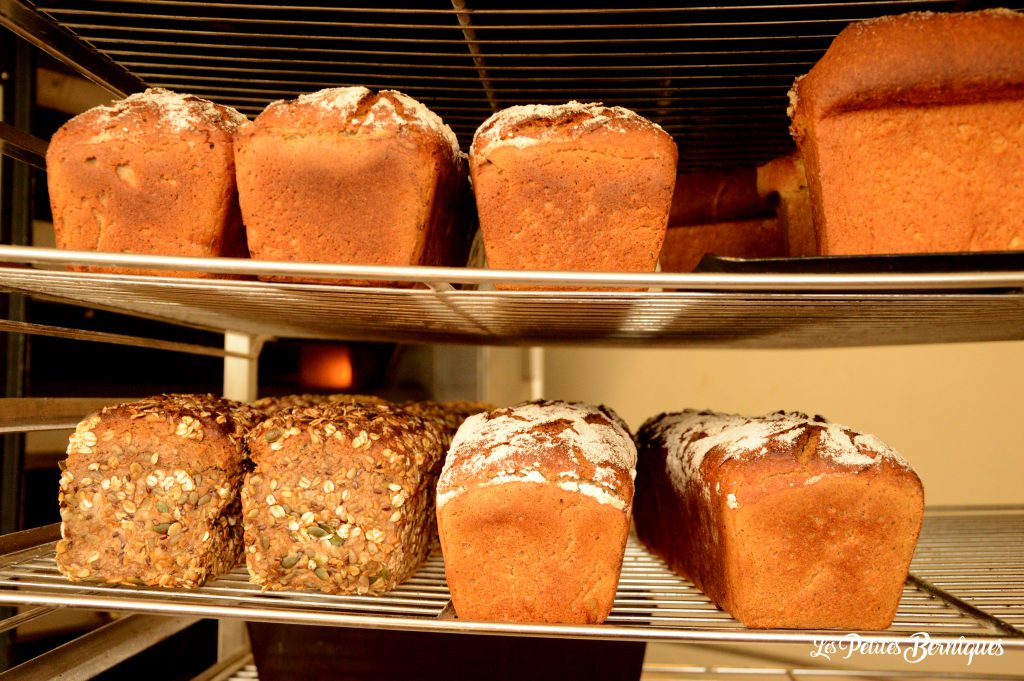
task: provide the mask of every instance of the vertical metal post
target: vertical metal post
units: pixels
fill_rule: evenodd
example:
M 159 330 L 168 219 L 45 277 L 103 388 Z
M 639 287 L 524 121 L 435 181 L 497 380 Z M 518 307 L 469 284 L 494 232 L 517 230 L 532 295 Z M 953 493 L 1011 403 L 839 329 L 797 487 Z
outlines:
M 6 32 L 0 38 L 0 120 L 29 132 L 34 99 L 34 77 L 33 56 L 29 45 Z M 4 157 L 0 161 L 0 239 L 5 244 L 24 245 L 30 242 L 32 213 L 32 169 L 25 163 Z M 0 533 L 6 534 L 20 530 L 22 474 L 24 451 L 24 434 L 0 435 Z M 4 397 L 22 397 L 25 389 L 26 338 L 24 334 L 13 333 L 2 335 Z M 24 322 L 26 301 L 23 295 L 9 295 L 1 303 L 5 319 Z M 0 637 L 0 670 L 10 667 L 13 632 L 4 632 Z M 0 619 L 14 614 L 4 607 L 0 612 Z
M 249 334 L 234 332 L 225 332 L 224 347 L 229 352 L 244 354 L 246 357 L 230 356 L 224 358 L 223 381 L 223 395 L 227 398 L 245 402 L 253 401 L 257 397 L 258 381 L 258 358 L 263 342 L 262 338 Z M 217 660 L 222 661 L 249 647 L 245 624 L 236 620 L 218 620 L 218 633 Z

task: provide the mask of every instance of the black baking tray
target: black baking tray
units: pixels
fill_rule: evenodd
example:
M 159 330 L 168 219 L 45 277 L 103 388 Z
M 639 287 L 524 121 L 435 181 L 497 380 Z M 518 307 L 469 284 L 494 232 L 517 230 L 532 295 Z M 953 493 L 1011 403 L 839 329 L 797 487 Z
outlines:
M 1007 252 L 947 253 L 851 256 L 821 256 L 794 258 L 774 258 L 750 259 L 726 257 L 709 254 L 704 256 L 694 272 L 703 273 L 854 274 L 869 274 L 892 273 L 908 274 L 1024 271 L 1024 251 Z

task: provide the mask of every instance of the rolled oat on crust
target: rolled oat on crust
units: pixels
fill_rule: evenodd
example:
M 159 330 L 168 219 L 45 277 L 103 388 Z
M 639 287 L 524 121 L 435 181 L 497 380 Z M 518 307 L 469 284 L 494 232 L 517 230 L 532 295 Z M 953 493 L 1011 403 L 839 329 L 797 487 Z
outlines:
M 426 555 L 435 532 L 434 487 L 444 458 L 444 433 L 439 425 L 393 405 L 335 403 L 288 410 L 269 417 L 250 432 L 248 441 L 256 469 L 246 477 L 242 492 L 247 563 L 252 581 L 267 590 L 290 589 L 314 589 L 329 593 L 379 594 L 388 591 L 412 575 Z
M 83 420 L 70 438 L 60 483 L 61 540 L 56 543 L 57 568 L 70 580 L 172 587 L 194 587 L 236 565 L 242 556 L 239 489 L 248 461 L 243 435 L 255 422 L 254 412 L 243 404 L 210 395 L 168 394 L 104 408 Z

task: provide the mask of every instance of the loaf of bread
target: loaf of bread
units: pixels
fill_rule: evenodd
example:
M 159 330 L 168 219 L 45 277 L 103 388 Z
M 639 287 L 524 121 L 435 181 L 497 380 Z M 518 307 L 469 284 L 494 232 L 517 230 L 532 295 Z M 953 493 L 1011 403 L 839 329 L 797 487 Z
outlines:
M 785 239 L 778 219 L 768 218 L 697 225 L 673 226 L 669 227 L 661 255 L 661 269 L 665 272 L 692 272 L 706 254 L 739 258 L 773 258 L 786 256 Z
M 195 587 L 236 565 L 242 558 L 242 531 L 239 490 L 247 464 L 244 434 L 255 422 L 254 413 L 243 405 L 209 395 L 165 395 L 105 408 L 81 421 L 70 440 L 60 482 L 61 539 L 56 546 L 57 568 L 70 580 L 172 587 Z
M 424 418 L 434 419 L 445 433 L 447 440 L 445 444 L 446 452 L 450 442 L 465 419 L 475 414 L 492 410 L 497 407 L 493 404 L 475 401 L 455 400 L 441 402 L 426 400 L 421 401 L 409 402 L 403 405 L 404 409 Z
M 57 247 L 67 249 L 181 256 L 225 256 L 244 257 L 248 255 L 239 211 L 233 155 L 233 135 L 246 118 L 235 110 L 193 96 L 181 95 L 162 89 L 150 89 L 107 106 L 93 108 L 71 119 L 54 134 L 46 155 L 47 177 Z M 98 271 L 195 277 L 214 276 L 206 273 L 107 268 Z
M 757 168 L 757 190 L 761 196 L 775 205 L 777 218 L 783 238 L 785 254 L 791 257 L 805 257 L 818 255 L 819 251 L 812 213 L 810 199 L 803 160 L 797 153 L 774 159 Z
M 852 24 L 841 32 L 822 59 L 790 90 L 792 133 L 805 162 L 819 246 L 823 255 L 1009 250 L 1024 250 L 1024 126 L 1024 15 L 1003 8 L 966 13 L 911 13 Z
M 248 439 L 255 470 L 246 477 L 242 492 L 246 555 L 251 581 L 267 589 L 314 589 L 329 593 L 384 593 L 411 576 L 426 555 L 435 532 L 434 488 L 444 457 L 442 430 L 435 424 L 392 405 L 330 403 L 278 412 L 251 430 Z
M 680 574 L 692 580 L 714 602 L 750 628 L 885 629 L 893 621 L 923 517 L 923 492 L 920 480 L 904 459 L 874 436 L 857 433 L 846 427 L 797 413 L 780 413 L 750 418 L 729 414 L 690 410 L 653 417 L 637 432 L 639 455 L 635 512 L 636 531 L 641 540 Z
M 574 102 L 556 106 L 513 106 L 490 117 L 477 131 L 470 151 L 470 167 L 488 264 L 493 269 L 638 272 L 654 272 L 665 235 L 675 180 L 677 149 L 671 137 L 655 124 L 624 108 Z
M 471 416 L 462 425 L 452 443 L 437 488 L 437 519 L 453 606 L 461 619 L 519 622 L 600 623 L 608 616 L 614 599 L 630 522 L 636 450 L 627 429 L 609 408 L 556 401 L 535 401 Z
M 419 101 L 389 89 L 375 94 L 363 87 L 325 89 L 290 101 L 274 102 L 238 134 L 235 147 L 240 200 L 253 259 L 372 265 L 465 265 L 471 237 L 462 204 L 468 197 L 465 160 L 453 131 Z

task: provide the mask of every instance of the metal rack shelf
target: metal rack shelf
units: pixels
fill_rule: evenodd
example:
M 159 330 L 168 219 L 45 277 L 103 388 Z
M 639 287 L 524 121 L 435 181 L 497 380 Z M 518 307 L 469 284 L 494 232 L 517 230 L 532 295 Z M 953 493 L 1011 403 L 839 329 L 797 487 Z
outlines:
M 36 268 L 0 267 L 0 290 L 143 316 L 213 330 L 264 336 L 405 342 L 446 342 L 503 345 L 529 344 L 708 345 L 743 347 L 815 347 L 1024 339 L 1024 271 L 915 274 L 628 274 L 504 271 L 463 268 L 392 267 L 269 262 L 222 258 L 187 258 L 77 252 L 0 245 L 0 262 L 36 264 Z M 236 279 L 205 279 L 99 274 L 65 271 L 60 267 L 72 263 L 228 273 Z M 332 277 L 405 282 L 405 288 L 355 287 L 328 283 Z M 500 284 L 589 287 L 590 291 L 486 290 Z M 258 275 L 321 277 L 323 285 L 256 281 Z
M 629 542 L 613 611 L 604 625 L 538 625 L 458 620 L 451 609 L 441 556 L 436 551 L 411 579 L 386 596 L 335 596 L 312 592 L 261 592 L 241 567 L 195 590 L 113 587 L 68 582 L 55 570 L 52 536 L 37 533 L 35 540 L 0 558 L 0 603 L 59 606 L 142 613 L 240 619 L 254 621 L 438 632 L 659 641 L 789 642 L 840 641 L 847 631 L 749 630 L 718 609 L 690 583 L 672 573 L 660 560 L 650 555 L 633 538 Z M 960 640 L 991 642 L 999 639 L 1005 648 L 1024 648 L 1024 508 L 1013 511 L 929 512 L 894 625 L 886 631 L 861 633 L 864 637 L 879 641 L 908 642 L 914 633 L 927 633 L 934 642 Z M 975 550 L 982 536 L 985 550 Z M 975 571 L 985 570 L 985 578 L 979 578 Z

